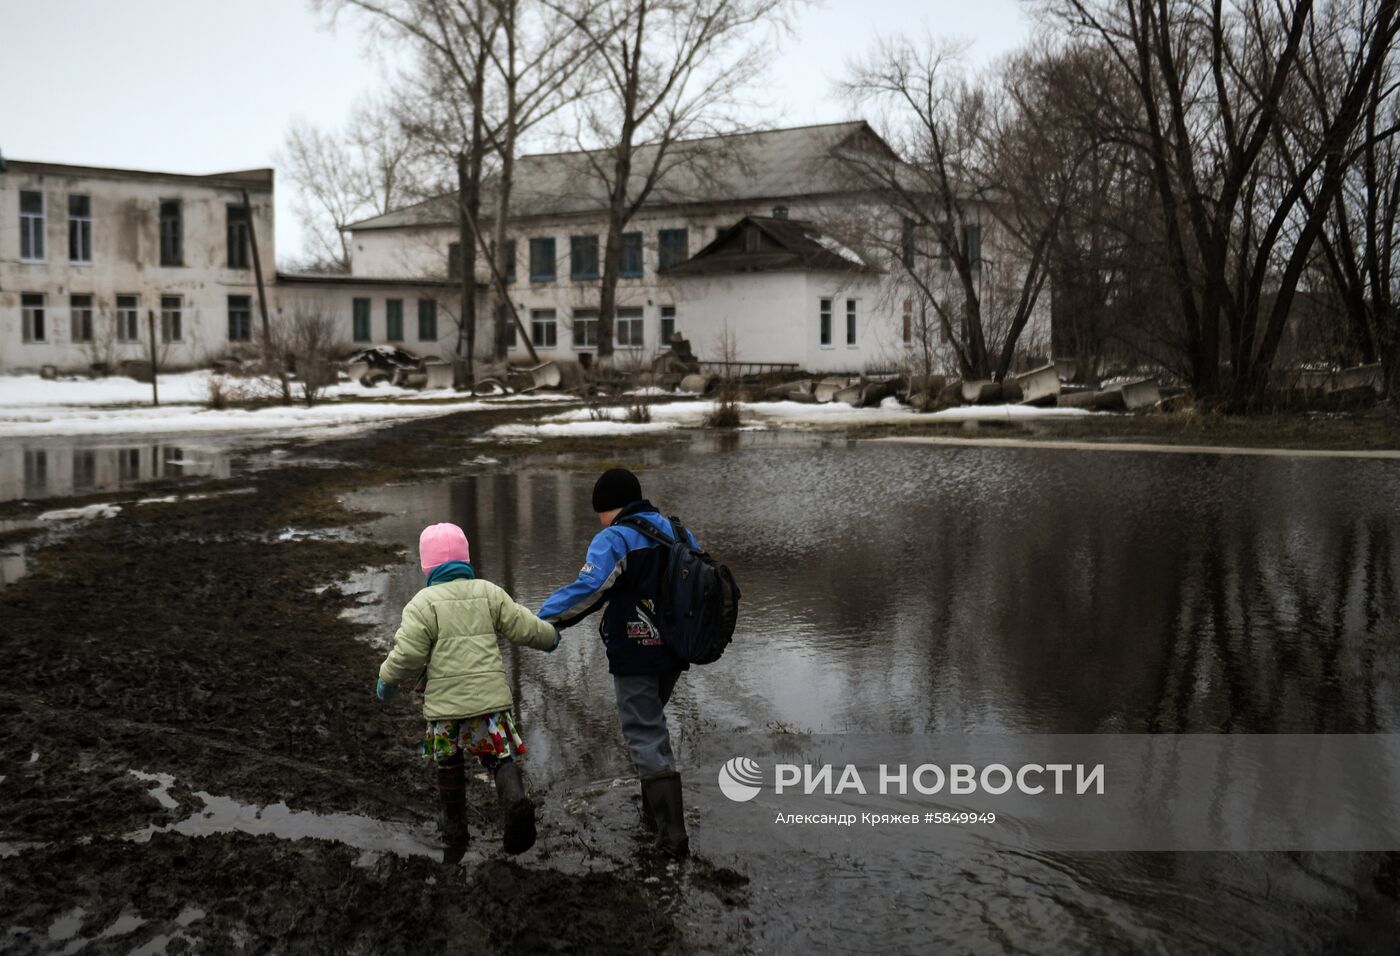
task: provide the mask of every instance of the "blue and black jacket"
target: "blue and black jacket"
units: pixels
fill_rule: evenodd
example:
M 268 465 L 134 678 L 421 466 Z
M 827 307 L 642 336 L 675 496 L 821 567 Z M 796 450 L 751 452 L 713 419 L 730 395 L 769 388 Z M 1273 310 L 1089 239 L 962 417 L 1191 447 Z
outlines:
M 599 628 L 608 656 L 610 673 L 618 675 L 654 674 L 687 669 L 689 665 L 671 651 L 662 638 L 654 612 L 668 555 L 662 545 L 622 520 L 635 515 L 667 535 L 675 537 L 670 521 L 661 515 L 648 500 L 642 499 L 623 508 L 612 524 L 593 537 L 578 578 L 549 597 L 538 613 L 546 621 L 566 629 L 607 602 Z M 689 535 L 692 546 L 700 547 L 693 534 Z

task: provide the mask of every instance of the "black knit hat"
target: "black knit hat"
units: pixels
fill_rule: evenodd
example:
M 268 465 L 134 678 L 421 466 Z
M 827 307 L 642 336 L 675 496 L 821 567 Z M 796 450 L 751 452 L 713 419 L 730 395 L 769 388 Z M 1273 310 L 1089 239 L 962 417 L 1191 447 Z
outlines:
M 623 468 L 613 468 L 603 473 L 596 482 L 592 496 L 592 503 L 595 513 L 602 513 L 623 507 L 643 498 L 639 480 L 630 470 Z

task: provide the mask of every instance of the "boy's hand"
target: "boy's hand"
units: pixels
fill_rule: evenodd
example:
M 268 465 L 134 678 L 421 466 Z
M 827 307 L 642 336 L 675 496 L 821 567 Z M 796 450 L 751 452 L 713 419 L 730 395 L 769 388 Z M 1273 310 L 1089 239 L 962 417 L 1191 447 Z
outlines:
M 381 701 L 388 701 L 397 690 L 394 686 L 386 684 L 382 679 L 378 679 L 375 688 L 375 695 Z

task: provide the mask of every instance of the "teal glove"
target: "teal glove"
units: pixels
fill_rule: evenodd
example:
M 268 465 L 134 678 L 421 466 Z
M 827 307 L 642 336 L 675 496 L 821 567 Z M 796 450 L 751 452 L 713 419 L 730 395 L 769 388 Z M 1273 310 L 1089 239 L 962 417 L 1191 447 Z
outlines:
M 393 696 L 396 691 L 394 686 L 386 684 L 382 679 L 378 679 L 375 688 L 375 695 L 381 701 L 387 701 Z
M 560 646 L 562 635 L 562 631 L 556 625 L 555 630 L 556 638 L 553 646 L 550 650 L 551 653 Z

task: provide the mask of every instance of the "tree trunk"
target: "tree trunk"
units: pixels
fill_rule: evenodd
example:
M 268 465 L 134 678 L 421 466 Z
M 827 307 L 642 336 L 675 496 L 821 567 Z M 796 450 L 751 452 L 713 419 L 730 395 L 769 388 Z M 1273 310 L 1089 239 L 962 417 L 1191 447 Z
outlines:
M 460 271 L 460 316 L 456 354 L 465 365 L 465 381 L 458 384 L 471 384 L 474 380 L 476 313 L 475 276 L 477 259 L 476 226 L 480 203 L 479 188 L 480 151 L 474 157 L 462 153 L 458 158 L 459 212 L 458 235 L 460 262 L 456 265 Z
M 597 353 L 600 364 L 611 358 L 614 350 L 614 333 L 616 309 L 616 290 L 620 274 L 621 233 L 625 226 L 618 213 L 610 216 L 603 254 L 603 265 L 600 290 Z

